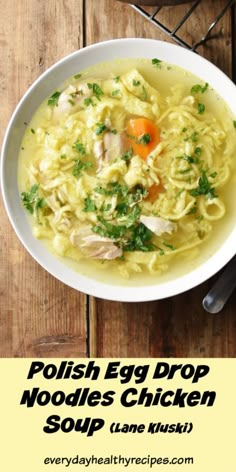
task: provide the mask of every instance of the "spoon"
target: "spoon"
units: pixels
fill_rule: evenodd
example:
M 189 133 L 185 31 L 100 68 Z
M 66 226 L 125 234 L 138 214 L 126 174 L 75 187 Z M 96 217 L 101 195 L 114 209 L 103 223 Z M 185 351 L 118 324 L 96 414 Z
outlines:
M 236 255 L 228 264 L 225 270 L 211 289 L 205 297 L 202 303 L 205 310 L 210 313 L 215 314 L 220 312 L 223 308 L 228 299 L 233 292 L 236 286 Z

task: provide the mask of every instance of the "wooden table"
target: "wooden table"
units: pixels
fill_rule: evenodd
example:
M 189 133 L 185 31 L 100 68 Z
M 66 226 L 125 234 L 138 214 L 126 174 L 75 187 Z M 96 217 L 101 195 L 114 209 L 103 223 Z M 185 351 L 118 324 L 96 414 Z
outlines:
M 161 301 L 136 304 L 110 302 L 92 298 L 67 287 L 48 274 L 27 253 L 15 235 L 2 205 L 1 211 L 0 240 L 0 355 L 8 357 L 84 357 L 88 356 L 109 357 L 236 357 L 236 318 L 235 314 L 236 298 L 235 292 L 220 315 L 208 315 L 203 310 L 200 302 L 214 281 L 209 281 L 196 288 L 181 295 Z M 0 82 L 1 100 L 1 113 L 0 130 L 2 139 L 9 118 L 19 99 L 31 84 L 45 69 L 64 56 L 86 45 L 113 38 L 130 37 L 146 37 L 160 39 L 168 38 L 130 7 L 113 0 L 8 0 L 0 0 L 1 21 L 0 34 L 1 62 Z M 232 53 L 235 49 L 234 11 L 228 11 L 216 29 L 217 37 L 198 51 L 231 76 L 233 64 Z M 226 0 L 204 0 L 181 31 L 182 37 L 188 41 L 196 41 L 205 31 L 215 16 L 226 5 Z M 162 20 L 170 26 L 189 6 L 175 7 L 175 14 L 171 8 L 163 8 Z

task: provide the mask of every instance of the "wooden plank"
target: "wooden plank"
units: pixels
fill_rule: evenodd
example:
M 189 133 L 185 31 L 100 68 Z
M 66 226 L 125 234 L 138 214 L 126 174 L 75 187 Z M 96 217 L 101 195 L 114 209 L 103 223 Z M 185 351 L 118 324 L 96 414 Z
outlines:
M 157 357 L 161 356 L 174 357 L 232 357 L 236 355 L 235 337 L 236 333 L 235 305 L 236 295 L 234 295 L 220 315 L 209 315 L 204 312 L 201 305 L 201 301 L 213 282 L 214 278 L 200 286 L 179 296 L 157 302 L 134 304 L 110 302 L 97 299 L 93 299 L 90 304 L 90 355 L 102 357 Z M 100 0 L 99 5 L 92 0 L 86 0 L 86 15 L 87 21 L 86 40 L 87 44 L 112 38 L 127 37 L 146 37 L 160 39 L 166 39 L 164 35 L 151 25 L 130 7 L 113 0 Z M 231 74 L 232 61 L 231 50 L 231 19 L 229 11 L 221 21 L 216 31 L 221 34 L 216 39 L 212 39 L 200 52 L 214 62 L 228 74 Z M 209 2 L 202 2 L 198 9 L 181 31 L 182 36 L 185 40 L 195 42 L 205 33 L 212 20 L 224 5 L 225 1 L 216 2 L 209 0 Z M 167 24 L 171 25 L 172 20 L 175 16 L 172 8 L 163 8 L 162 13 Z M 186 12 L 187 5 L 178 6 L 178 14 Z
M 48 274 L 30 257 L 19 242 L 10 225 L 1 202 L 0 251 L 0 356 L 38 357 L 73 357 L 86 355 L 86 296 L 67 287 Z M 26 0 L 10 0 L 6 2 L 0 0 L 1 17 L 0 22 L 0 42 L 2 67 L 0 74 L 1 112 L 0 138 L 2 139 L 4 131 L 11 114 L 19 99 L 35 79 L 52 64 L 83 45 L 83 0 L 48 1 Z

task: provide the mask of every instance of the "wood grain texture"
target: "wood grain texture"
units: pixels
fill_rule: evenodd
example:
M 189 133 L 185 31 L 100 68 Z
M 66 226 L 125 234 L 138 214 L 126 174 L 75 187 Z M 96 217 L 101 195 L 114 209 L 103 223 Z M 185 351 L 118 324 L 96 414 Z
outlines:
M 28 254 L 19 242 L 10 225 L 1 201 L 0 252 L 0 356 L 13 357 L 67 357 L 86 356 L 86 296 L 67 287 L 45 272 Z M 0 36 L 1 64 L 0 81 L 1 111 L 0 138 L 2 139 L 8 121 L 13 110 L 20 98 L 34 80 L 46 69 L 55 62 L 83 45 L 83 0 L 48 1 L 22 0 L 4 2 L 0 0 Z
M 166 300 L 146 303 L 133 304 L 110 302 L 94 298 L 90 304 L 90 356 L 109 357 L 163 357 L 234 357 L 236 353 L 235 339 L 236 333 L 236 323 L 235 310 L 236 294 L 233 295 L 221 315 L 207 315 L 202 308 L 201 301 L 213 282 L 214 278 L 195 289 L 178 296 Z M 112 0 L 101 0 L 97 9 L 97 3 L 92 0 L 86 0 L 86 13 L 87 19 L 86 40 L 88 44 L 113 38 L 126 37 L 146 37 L 166 40 L 166 36 L 142 17 L 129 6 Z M 216 64 L 228 75 L 232 74 L 231 21 L 231 15 L 229 10 L 214 31 L 214 37 L 205 46 L 200 48 L 199 52 Z M 225 1 L 206 0 L 201 3 L 179 32 L 183 39 L 192 44 L 199 40 L 206 32 L 212 21 L 225 5 Z M 159 18 L 171 29 L 187 10 L 188 5 L 181 5 L 175 8 L 175 15 L 172 8 L 163 8 Z

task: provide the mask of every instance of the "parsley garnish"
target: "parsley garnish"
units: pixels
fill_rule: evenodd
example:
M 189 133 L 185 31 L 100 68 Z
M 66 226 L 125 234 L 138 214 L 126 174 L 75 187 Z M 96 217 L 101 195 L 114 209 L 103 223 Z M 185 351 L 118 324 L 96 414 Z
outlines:
M 133 80 L 132 82 L 133 86 L 138 86 L 142 83 L 141 82 L 134 79 Z
M 40 185 L 34 184 L 31 188 L 29 192 L 22 192 L 21 194 L 21 198 L 24 206 L 32 215 L 35 211 L 38 215 L 38 210 L 43 208 L 46 204 L 45 199 L 38 196 L 38 192 L 39 186 Z
M 157 67 L 160 68 L 161 66 L 162 61 L 156 58 L 152 59 L 152 64 Z
M 111 94 L 112 96 L 116 96 L 120 93 L 120 89 L 115 89 L 117 90 L 113 90 Z
M 54 92 L 48 100 L 48 105 L 51 106 L 56 106 L 58 105 L 58 101 L 61 94 L 61 92 L 57 91 L 55 92 Z
M 116 135 L 117 134 L 117 130 L 116 129 L 112 129 L 111 132 L 112 134 Z
M 148 133 L 144 133 L 146 134 L 141 135 L 136 141 L 137 144 L 141 144 L 145 145 L 149 143 L 150 143 L 151 139 L 151 135 Z
M 198 112 L 199 114 L 203 114 L 205 110 L 205 105 L 200 103 L 198 103 Z
M 88 196 L 88 197 L 84 199 L 84 203 L 85 205 L 83 209 L 84 212 L 92 212 L 96 211 L 96 206 L 94 202 L 94 201 L 91 200 L 90 196 Z
M 196 203 L 195 201 L 194 205 L 187 214 L 187 215 L 196 214 L 197 212 L 197 208 Z
M 79 159 L 75 161 L 76 163 L 72 171 L 72 173 L 75 177 L 79 177 L 82 171 L 90 168 L 94 166 L 93 165 L 91 162 L 87 161 L 82 161 Z
M 118 225 L 112 224 L 108 222 L 102 217 L 99 214 L 98 219 L 98 220 L 102 225 L 103 226 L 97 225 L 93 226 L 92 228 L 93 232 L 94 232 L 104 237 L 108 237 L 114 240 L 115 238 L 115 240 L 119 239 L 125 235 L 126 230 L 126 226 L 124 225 Z
M 99 123 L 96 123 L 96 127 L 97 126 L 95 130 L 95 134 L 98 135 L 102 134 L 103 132 L 107 130 L 107 128 L 105 124 L 101 122 L 97 122 Z
M 201 84 L 197 84 L 193 86 L 192 85 L 191 92 L 192 93 L 197 93 L 202 92 L 200 93 L 205 93 L 208 88 L 209 84 L 207 83 L 206 82 L 204 86 L 199 85 Z
M 132 158 L 133 154 L 133 148 L 131 148 L 121 156 L 121 159 L 127 162 Z
M 120 76 L 118 76 L 113 79 L 115 83 L 118 83 L 120 79 Z
M 128 240 L 123 247 L 124 251 L 140 251 L 145 252 L 152 251 L 154 248 L 153 244 L 151 243 L 152 233 L 146 226 L 141 223 L 136 226 L 131 227 L 130 230 L 130 236 Z
M 146 90 L 144 86 L 142 86 L 142 92 L 141 97 L 140 97 L 142 101 L 146 101 L 147 99 L 147 94 Z
M 202 151 L 201 146 L 200 148 L 199 146 L 195 148 L 194 153 L 195 155 L 200 156 Z
M 234 120 L 233 123 L 234 128 L 236 128 L 236 120 Z
M 87 83 L 88 88 L 91 89 L 96 98 L 100 101 L 101 99 L 101 97 L 104 93 L 97 83 Z
M 183 157 L 183 159 L 187 161 L 189 164 L 192 163 L 198 164 L 199 162 L 199 158 L 197 156 L 195 157 L 196 156 L 192 157 L 194 156 L 189 156 L 185 154 Z
M 31 133 L 34 134 L 35 134 L 35 131 L 32 127 L 31 129 Z
M 84 101 L 84 105 L 87 107 L 91 105 L 94 106 L 93 102 L 91 97 L 87 97 L 89 98 L 85 98 Z
M 196 196 L 205 195 L 210 199 L 216 198 L 217 196 L 215 193 L 215 188 L 211 186 L 211 183 L 210 183 L 206 174 L 206 171 L 202 171 L 202 174 L 198 182 L 198 186 L 197 188 L 190 191 L 190 195 L 192 196 Z
M 74 75 L 74 79 L 78 79 L 81 78 L 82 74 L 79 73 Z
M 77 152 L 78 151 L 81 155 L 85 155 L 86 153 L 84 145 L 78 141 L 76 141 L 73 146 L 74 150 L 75 148 Z
M 107 188 L 101 187 L 102 186 L 94 188 L 94 191 L 97 193 L 108 196 L 116 195 L 124 197 L 125 196 L 128 194 L 128 188 L 126 185 L 122 185 L 117 182 L 112 183 L 108 184 Z
M 195 131 L 191 134 L 190 139 L 192 142 L 197 142 L 198 137 L 198 133 Z
M 195 131 L 194 130 L 190 136 L 185 138 L 184 140 L 185 142 L 189 141 L 189 140 L 193 142 L 197 142 L 198 138 L 198 132 Z
M 163 242 L 163 245 L 170 249 L 170 250 L 174 251 L 175 250 L 174 246 L 165 242 Z

